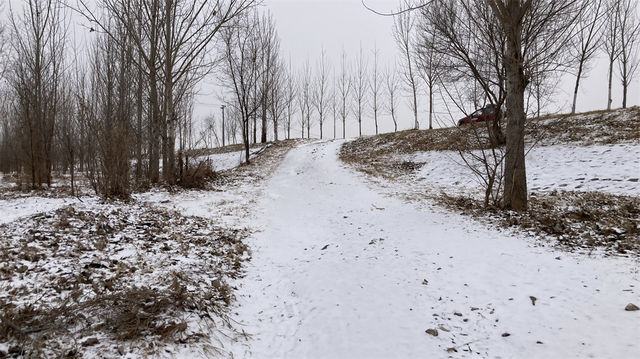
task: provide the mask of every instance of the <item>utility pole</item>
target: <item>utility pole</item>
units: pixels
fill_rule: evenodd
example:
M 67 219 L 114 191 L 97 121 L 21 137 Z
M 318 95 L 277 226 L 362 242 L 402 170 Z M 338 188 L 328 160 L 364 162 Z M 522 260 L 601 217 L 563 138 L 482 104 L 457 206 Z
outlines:
M 225 105 L 221 105 L 222 115 L 222 145 L 224 148 L 225 144 L 225 123 L 224 125 L 225 119 Z

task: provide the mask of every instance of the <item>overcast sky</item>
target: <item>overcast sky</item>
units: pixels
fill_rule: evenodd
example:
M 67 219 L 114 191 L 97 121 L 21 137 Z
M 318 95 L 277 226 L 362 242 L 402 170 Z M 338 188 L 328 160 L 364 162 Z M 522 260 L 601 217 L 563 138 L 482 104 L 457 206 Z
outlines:
M 375 45 L 379 49 L 382 68 L 395 62 L 399 55 L 392 36 L 392 18 L 380 16 L 372 13 L 363 7 L 360 0 L 264 0 L 263 10 L 273 13 L 281 40 L 282 55 L 286 58 L 290 58 L 295 68 L 300 68 L 308 60 L 313 67 L 317 62 L 320 52 L 323 47 L 332 65 L 338 71 L 340 51 L 344 48 L 351 62 L 354 60 L 361 46 L 370 59 Z M 605 58 L 601 55 L 589 75 L 581 84 L 578 102 L 578 111 L 586 111 L 606 108 L 607 94 L 607 66 Z M 219 115 L 220 97 L 221 91 L 216 86 L 217 80 L 212 76 L 200 86 L 200 93 L 196 100 L 195 117 L 199 119 L 211 113 Z M 571 103 L 574 77 L 565 73 L 554 97 L 555 104 L 547 108 L 548 112 L 569 112 Z M 408 99 L 401 103 L 402 107 L 400 129 L 412 128 L 412 121 Z M 631 86 L 628 101 L 629 105 L 640 105 L 640 73 Z M 381 11 L 389 11 L 395 7 L 397 0 L 366 0 L 368 5 Z M 448 115 L 442 101 L 437 101 L 435 108 L 441 121 L 451 124 L 451 117 L 458 118 L 459 114 Z M 424 128 L 428 112 L 427 93 L 422 92 L 420 103 L 420 113 L 421 127 Z M 621 83 L 617 77 L 614 81 L 614 107 L 621 107 Z M 389 117 L 385 115 L 380 118 L 382 132 L 394 129 Z M 348 135 L 357 135 L 357 122 L 352 118 L 347 128 Z M 369 134 L 374 132 L 373 121 L 370 117 L 364 123 L 364 133 Z M 75 16 L 71 27 L 87 23 Z M 23 0 L 10 0 L 14 7 L 22 5 Z M 79 37 L 86 36 L 87 32 L 81 29 Z M 318 129 L 311 133 L 318 137 Z M 326 129 L 325 136 L 329 135 L 330 131 Z

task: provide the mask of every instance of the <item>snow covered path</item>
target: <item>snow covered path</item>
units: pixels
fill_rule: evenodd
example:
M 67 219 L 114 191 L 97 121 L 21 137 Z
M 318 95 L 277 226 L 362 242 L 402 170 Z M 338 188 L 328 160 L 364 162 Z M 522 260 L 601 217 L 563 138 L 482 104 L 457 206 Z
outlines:
M 259 204 L 257 226 L 262 229 L 251 241 L 253 259 L 238 291 L 237 320 L 252 338 L 246 343 L 236 343 L 228 348 L 236 358 L 409 358 L 483 357 L 570 358 L 598 357 L 633 358 L 640 353 L 640 312 L 627 312 L 623 309 L 630 301 L 640 305 L 639 262 L 618 258 L 590 258 L 534 246 L 532 241 L 487 229 L 457 214 L 420 210 L 397 199 L 383 196 L 368 186 L 360 174 L 344 167 L 336 157 L 340 142 L 326 142 L 301 146 L 291 151 L 270 181 Z M 438 338 L 424 332 L 429 328 L 438 329 Z

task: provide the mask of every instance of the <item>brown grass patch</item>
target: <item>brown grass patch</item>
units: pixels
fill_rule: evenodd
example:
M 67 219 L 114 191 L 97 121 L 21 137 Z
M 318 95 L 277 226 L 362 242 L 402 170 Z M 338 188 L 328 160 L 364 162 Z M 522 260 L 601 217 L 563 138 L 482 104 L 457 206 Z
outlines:
M 640 254 L 640 198 L 594 192 L 568 192 L 555 191 L 548 193 L 536 193 L 531 195 L 529 202 L 529 209 L 527 213 L 520 213 L 491 208 L 485 208 L 480 201 L 468 197 L 443 195 L 436 200 L 452 210 L 461 211 L 463 215 L 496 221 L 505 228 L 514 228 L 548 238 L 553 238 L 558 246 L 570 250 L 591 251 L 595 249 L 603 249 L 609 254 L 622 254 L 631 253 L 635 255 Z
M 527 127 L 527 134 L 530 140 L 540 139 L 539 145 L 573 144 L 582 146 L 615 144 L 638 141 L 640 140 L 640 107 L 636 106 L 631 108 L 608 111 L 595 111 L 572 115 L 561 115 L 547 116 L 529 121 Z

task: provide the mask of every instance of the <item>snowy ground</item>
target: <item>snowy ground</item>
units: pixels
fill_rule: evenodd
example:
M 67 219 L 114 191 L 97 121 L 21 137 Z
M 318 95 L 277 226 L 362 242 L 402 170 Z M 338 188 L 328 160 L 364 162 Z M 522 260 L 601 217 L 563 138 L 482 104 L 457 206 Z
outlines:
M 37 310 L 51 306 L 53 310 L 68 293 L 68 288 L 58 291 L 55 283 L 72 283 L 74 278 L 82 278 L 77 272 L 86 270 L 89 257 L 98 269 L 91 270 L 89 284 L 98 295 L 102 295 L 102 282 L 112 275 L 113 266 L 102 266 L 103 258 L 107 264 L 112 260 L 123 263 L 131 259 L 134 268 L 141 267 L 144 271 L 132 271 L 135 275 L 147 273 L 159 274 L 151 280 L 140 278 L 127 278 L 127 285 L 118 285 L 118 295 L 127 291 L 144 290 L 151 285 L 159 298 L 164 300 L 166 286 L 163 280 L 171 281 L 173 277 L 165 274 L 179 267 L 179 275 L 187 281 L 194 279 L 199 285 L 219 287 L 214 281 L 219 275 L 210 275 L 212 269 L 225 270 L 220 264 L 229 258 L 217 245 L 218 237 L 225 239 L 245 236 L 244 227 L 250 227 L 252 209 L 267 177 L 277 166 L 288 149 L 297 142 L 292 141 L 253 150 L 254 156 L 259 152 L 265 155 L 253 158 L 253 165 L 236 168 L 239 163 L 233 161 L 240 152 L 211 155 L 211 161 L 217 171 L 224 171 L 211 190 L 169 192 L 163 189 L 155 189 L 149 192 L 135 195 L 132 203 L 104 204 L 95 197 L 70 198 L 57 191 L 46 191 L 39 195 L 10 191 L 3 193 L 0 202 L 0 256 L 6 260 L 0 261 L 0 302 L 19 306 L 23 303 L 32 303 Z M 234 334 L 233 329 L 219 327 L 210 329 L 212 334 L 201 337 L 201 342 L 192 343 L 192 337 L 198 336 L 198 329 L 207 330 L 213 321 L 218 324 L 222 321 L 214 311 L 204 316 L 191 310 L 183 316 L 178 302 L 175 311 L 181 316 L 173 320 L 189 323 L 184 332 L 178 331 L 179 341 L 152 353 L 160 357 L 210 357 L 220 346 L 220 340 Z M 85 345 L 89 335 L 84 327 L 68 328 L 60 325 L 66 336 L 56 334 L 52 340 L 66 343 L 75 339 L 78 349 L 73 352 L 79 357 L 97 357 L 96 350 L 100 350 L 100 356 L 113 358 L 122 355 L 132 358 L 143 356 L 159 343 L 153 335 L 140 342 L 123 342 L 121 346 L 97 328 L 98 344 Z M 73 235 L 54 229 L 61 223 L 66 223 L 65 214 L 70 211 L 89 221 L 118 214 L 118 220 L 113 241 L 103 241 L 99 230 L 90 229 L 100 225 L 81 223 L 77 227 L 82 233 Z M 10 344 L 0 329 L 0 356 L 32 348 Z M 204 244 L 200 238 L 192 238 L 194 229 L 199 234 L 207 234 L 198 227 L 215 225 L 215 235 L 207 236 L 214 244 Z M 105 316 L 101 313 L 89 313 L 78 311 L 70 318 L 59 318 L 63 322 L 82 315 L 97 320 L 96 327 Z M 25 258 L 20 257 L 25 244 L 30 251 L 34 245 L 43 253 Z M 54 356 L 65 344 L 44 348 L 44 356 Z M 193 301 L 208 300 L 209 290 L 194 293 Z M 153 233 L 139 232 L 148 222 L 157 224 L 160 229 L 148 229 Z M 47 241 L 52 235 L 61 248 L 51 251 Z M 81 255 L 60 249 L 81 246 Z M 177 209 L 180 213 L 160 211 L 155 212 L 155 207 Z M 30 233 L 46 233 L 38 237 L 45 243 L 36 243 Z M 198 303 L 198 310 L 209 311 L 208 302 Z M 231 243 L 232 251 L 242 250 L 242 245 Z M 172 247 L 178 247 L 179 254 L 169 252 Z M 183 256 L 186 250 L 194 253 L 188 258 Z M 179 215 L 191 215 L 207 219 L 184 217 Z M 150 216 L 151 220 L 139 219 L 142 215 Z M 114 307 L 112 312 L 119 316 L 118 308 Z M 42 340 L 36 330 L 37 344 Z M 82 284 L 72 290 L 84 290 Z M 63 215 L 56 211 L 65 206 Z M 9 317 L 13 318 L 17 314 L 10 312 Z M 94 293 L 88 290 L 87 297 Z
M 240 263 L 248 258 L 248 248 L 241 243 L 246 233 L 213 226 L 213 222 L 195 217 L 187 217 L 138 204 L 84 202 L 0 226 L 0 318 L 0 358 L 9 353 L 24 353 L 24 357 L 59 357 L 67 353 L 89 358 L 143 357 L 147 354 L 154 354 L 154 347 L 172 334 L 176 339 L 175 344 L 192 342 L 191 349 L 205 352 L 207 348 L 194 339 L 207 338 L 214 342 L 218 331 L 213 327 L 223 325 L 225 316 L 219 314 L 229 301 L 231 293 L 227 286 L 228 278 L 237 278 L 242 272 Z M 162 349 L 166 354 L 178 351 L 184 346 L 172 345 Z M 7 344 L 5 335 L 13 338 Z
M 0 200 L 0 225 L 14 221 L 20 218 L 26 217 L 37 213 L 53 211 L 71 204 L 78 203 L 78 200 L 74 198 L 59 198 L 37 197 L 19 197 L 11 199 Z
M 640 144 L 618 144 L 616 145 L 600 145 L 584 147 L 561 145 L 542 147 L 535 147 L 527 154 L 527 164 L 528 186 L 531 191 L 570 190 L 595 191 L 616 194 L 640 196 Z M 458 153 L 450 151 L 430 151 L 404 156 L 404 160 L 423 164 L 413 178 L 444 188 L 452 187 L 462 191 L 479 188 L 477 180 L 468 166 L 463 163 Z
M 639 263 L 629 259 L 584 257 L 533 246 L 529 240 L 482 228 L 466 218 L 442 211 L 421 210 L 366 185 L 362 176 L 342 166 L 336 158 L 340 142 L 304 145 L 292 151 L 270 181 L 259 204 L 257 226 L 262 229 L 250 242 L 254 254 L 246 278 L 239 283 L 237 319 L 253 338 L 248 342 L 239 342 L 231 348 L 235 358 L 330 358 L 487 357 L 566 358 L 601 357 L 634 358 L 640 351 L 640 313 L 624 311 L 626 304 L 638 300 L 640 282 Z M 428 329 L 439 330 L 437 338 L 424 332 Z
M 233 358 L 442 358 L 450 357 L 521 358 L 636 358 L 640 350 L 640 313 L 623 310 L 628 303 L 640 304 L 640 262 L 636 259 L 579 255 L 537 246 L 534 240 L 483 226 L 471 219 L 430 204 L 416 206 L 388 193 L 413 184 L 407 181 L 376 183 L 340 162 L 336 153 L 343 142 L 317 142 L 298 145 L 280 162 L 289 147 L 270 149 L 276 153 L 269 162 L 229 171 L 234 180 L 214 186 L 214 190 L 170 192 L 158 190 L 134 196 L 138 201 L 215 220 L 225 227 L 248 228 L 255 233 L 248 241 L 254 259 L 246 265 L 246 277 L 235 281 L 237 301 L 231 309 L 238 328 L 249 336 L 211 343 Z M 574 189 L 638 195 L 638 144 L 575 148 L 561 145 L 533 149 L 528 158 L 529 186 L 541 190 Z M 410 178 L 426 180 L 421 184 L 464 187 L 466 182 L 475 180 L 456 163 L 457 155 L 449 152 L 426 152 L 402 159 L 426 164 Z M 56 209 L 77 200 L 49 198 L 19 198 L 0 201 L 0 225 L 34 213 Z M 160 356 L 184 358 L 207 357 L 195 347 L 181 346 Z M 216 155 L 217 171 L 233 165 L 236 154 Z M 425 332 L 435 328 L 437 337 Z
M 284 155 L 295 142 L 275 146 L 269 146 L 252 149 L 252 157 L 261 152 L 264 156 L 253 158 L 253 166 L 237 168 L 240 164 L 238 161 L 243 152 L 234 152 L 204 156 L 200 159 L 210 159 L 216 171 L 223 171 L 232 179 L 215 185 L 213 190 L 200 190 L 180 191 L 176 193 L 170 193 L 163 189 L 133 195 L 135 199 L 144 202 L 178 211 L 186 215 L 202 217 L 212 219 L 224 226 L 242 228 L 250 226 L 254 213 L 254 208 L 268 177 L 280 163 Z

